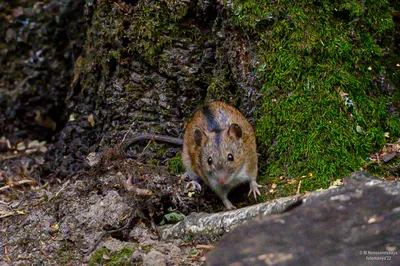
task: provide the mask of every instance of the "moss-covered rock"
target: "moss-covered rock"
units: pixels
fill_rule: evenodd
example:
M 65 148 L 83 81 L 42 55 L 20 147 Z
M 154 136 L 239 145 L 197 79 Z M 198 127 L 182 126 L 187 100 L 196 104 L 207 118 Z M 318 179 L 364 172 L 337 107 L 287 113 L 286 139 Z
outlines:
M 268 182 L 280 182 L 278 176 L 300 179 L 303 175 L 301 191 L 327 187 L 332 180 L 342 177 L 363 166 L 368 154 L 376 150 L 388 140 L 394 140 L 400 136 L 400 124 L 399 111 L 400 95 L 399 88 L 386 82 L 386 77 L 398 82 L 399 72 L 386 72 L 381 60 L 383 54 L 390 51 L 391 42 L 385 43 L 394 32 L 394 25 L 391 15 L 391 9 L 386 1 L 369 1 L 365 2 L 349 1 L 334 2 L 298 1 L 280 1 L 273 4 L 256 1 L 234 1 L 230 20 L 237 26 L 242 28 L 257 41 L 256 52 L 260 60 L 257 71 L 265 94 L 262 109 L 258 110 L 260 117 L 257 123 L 257 135 L 259 146 L 261 164 L 266 164 L 264 178 L 273 180 Z M 295 182 L 289 182 L 293 185 L 286 186 L 280 194 L 294 193 L 299 185 Z M 385 132 L 389 133 L 390 139 L 384 137 Z M 391 107 L 394 111 L 388 112 Z
M 94 266 L 95 265 L 105 265 L 110 266 L 115 265 L 132 265 L 130 258 L 134 251 L 134 249 L 125 247 L 118 251 L 114 252 L 107 249 L 106 248 L 102 248 L 95 251 L 91 256 L 89 260 L 88 265 Z

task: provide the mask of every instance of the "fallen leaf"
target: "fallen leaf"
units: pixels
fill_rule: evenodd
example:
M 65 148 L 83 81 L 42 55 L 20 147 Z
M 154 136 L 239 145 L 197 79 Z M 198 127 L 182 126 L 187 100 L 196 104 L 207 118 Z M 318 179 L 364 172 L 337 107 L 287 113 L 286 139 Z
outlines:
M 108 261 L 109 259 L 110 261 L 110 258 L 107 254 L 103 253 L 103 259 Z
M 93 128 L 95 125 L 95 123 L 93 115 L 91 114 L 90 116 L 89 114 L 88 121 Z
M 25 144 L 22 142 L 21 142 L 17 144 L 17 148 L 15 148 L 19 151 L 25 150 L 26 148 Z
M 356 128 L 357 133 L 362 134 L 364 134 L 364 132 L 361 126 L 357 125 Z
M 35 122 L 41 126 L 47 128 L 51 129 L 54 131 L 55 131 L 57 126 L 56 122 L 53 121 L 50 117 L 46 115 L 45 117 L 42 116 L 39 110 L 36 110 Z
M 13 9 L 12 12 L 13 17 L 16 18 L 24 14 L 24 11 L 22 7 L 20 7 Z
M 167 223 L 176 223 L 184 219 L 185 217 L 185 215 L 181 213 L 177 212 L 173 212 L 175 213 L 171 213 L 164 215 L 162 220 L 159 224 L 159 225 L 163 225 Z
M 393 152 L 389 153 L 385 153 L 381 155 L 381 159 L 386 163 L 393 159 L 396 155 L 396 152 Z
M 336 180 L 331 183 L 331 187 L 334 187 L 343 185 L 343 180 L 342 179 L 338 179 Z
M 29 141 L 28 145 L 28 149 L 35 148 L 39 147 L 39 141 L 37 140 L 33 140 L 35 141 Z
M 75 64 L 75 66 L 73 76 L 72 87 L 75 87 L 80 76 L 82 63 L 82 58 L 83 57 L 79 56 L 76 61 Z

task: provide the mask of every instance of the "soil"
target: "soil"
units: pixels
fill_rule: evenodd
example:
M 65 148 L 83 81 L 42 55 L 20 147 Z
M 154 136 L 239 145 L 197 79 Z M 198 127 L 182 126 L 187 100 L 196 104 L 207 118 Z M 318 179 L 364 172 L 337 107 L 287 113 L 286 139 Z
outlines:
M 107 18 L 114 19 L 105 7 L 103 16 L 93 16 L 93 4 L 102 5 L 102 1 L 69 0 L 65 1 L 46 0 L 40 2 L 24 0 L 0 2 L 0 31 L 4 35 L 0 43 L 0 81 L 0 265 L 133 265 L 200 265 L 204 263 L 206 252 L 215 239 L 161 240 L 157 234 L 156 225 L 163 221 L 173 220 L 193 212 L 222 210 L 223 206 L 218 198 L 206 187 L 199 193 L 187 193 L 182 176 L 170 173 L 166 159 L 176 156 L 180 147 L 171 147 L 151 142 L 132 147 L 127 153 L 119 147 L 120 139 L 115 136 L 115 131 L 123 137 L 132 130 L 122 131 L 123 125 L 131 125 L 135 110 L 125 116 L 119 117 L 125 108 L 113 110 L 104 109 L 101 114 L 113 111 L 113 131 L 106 128 L 110 121 L 102 121 L 101 116 L 87 116 L 93 107 L 90 103 L 93 98 L 92 85 L 83 86 L 85 80 L 93 76 L 93 82 L 99 81 L 97 67 L 115 64 L 118 49 L 112 55 L 114 59 L 107 63 L 87 60 L 95 47 L 89 45 L 102 39 L 96 37 L 101 31 L 92 24 L 104 26 L 104 30 L 113 33 L 109 27 Z M 175 47 L 190 46 L 189 50 L 171 47 L 161 57 L 165 59 L 178 57 L 171 66 L 162 60 L 161 67 L 172 79 L 156 74 L 151 66 L 135 61 L 128 68 L 140 70 L 140 74 L 132 73 L 133 78 L 147 94 L 141 95 L 142 103 L 132 98 L 136 109 L 145 114 L 143 124 L 139 129 L 143 131 L 156 124 L 169 135 L 180 136 L 183 126 L 182 116 L 177 108 L 165 101 L 165 95 L 160 95 L 159 102 L 147 102 L 149 89 L 171 84 L 171 91 L 178 85 L 182 91 L 197 91 L 204 87 L 204 82 L 189 79 L 175 80 L 175 72 L 168 72 L 170 68 L 180 73 L 181 69 L 192 69 L 192 64 L 206 63 L 200 69 L 217 68 L 225 78 L 231 76 L 230 71 L 220 67 L 230 65 L 222 58 L 217 65 L 205 51 L 216 53 L 212 48 L 219 44 L 221 52 L 229 49 L 229 39 L 236 45 L 240 38 L 227 32 L 229 38 L 222 36 L 213 42 L 200 41 L 204 46 L 189 45 L 184 37 L 176 38 Z M 119 97 L 126 98 L 119 89 L 119 69 L 110 71 L 117 73 L 103 96 L 113 101 Z M 126 9 L 137 12 L 134 3 L 117 1 L 112 10 L 117 18 Z M 151 119 L 148 105 L 164 109 L 165 119 L 160 119 L 158 111 L 154 113 L 156 120 L 148 123 Z M 247 78 L 247 72 L 233 70 L 233 76 L 244 84 Z M 180 53 L 194 59 L 187 62 L 188 66 L 179 61 Z M 236 205 L 250 204 L 246 196 L 237 198 Z M 100 132 L 107 132 L 107 142 L 116 146 L 108 149 Z M 186 113 L 192 113 L 196 105 L 185 103 Z M 230 87 L 229 79 L 216 79 L 224 87 Z M 151 82 L 141 79 L 138 74 L 151 76 Z M 207 13 L 209 9 L 207 2 L 199 12 Z M 247 188 L 239 188 L 239 195 L 246 195 Z M 93 31 L 85 38 L 88 26 L 93 26 Z M 198 35 L 188 32 L 191 39 L 197 40 Z M 102 60 L 106 57 L 100 51 L 96 56 Z M 152 160 L 160 161 L 154 164 L 142 164 Z M 108 43 L 104 48 L 105 54 L 109 52 Z M 83 53 L 85 40 L 87 44 L 85 54 L 81 57 Z M 94 150 L 103 152 L 86 155 Z M 189 77 L 194 73 L 181 72 Z M 120 42 L 114 44 L 126 48 Z M 235 92 L 227 89 L 229 95 Z M 200 55 L 204 60 L 196 60 Z M 87 102 L 83 99 L 86 92 Z
M 135 163 L 131 160 L 120 160 L 110 165 L 101 160 L 88 170 L 67 180 L 62 181 L 56 177 L 49 178 L 47 182 L 37 183 L 30 173 L 37 172 L 38 162 L 43 161 L 43 154 L 39 152 L 27 156 L 20 152 L 21 156 L 13 160 L 20 165 L 19 171 L 10 178 L 3 176 L 1 182 L 8 184 L 2 187 L 0 193 L 0 241 L 1 245 L 0 254 L 2 265 L 138 265 L 153 265 L 157 261 L 163 265 L 202 265 L 205 260 L 205 254 L 215 239 L 162 240 L 157 236 L 156 225 L 160 223 L 167 208 L 173 213 L 172 208 L 183 210 L 184 214 L 194 211 L 209 211 L 216 198 L 210 195 L 211 201 L 201 202 L 204 196 L 198 194 L 190 198 L 184 190 L 184 182 L 177 176 L 171 175 L 166 171 Z M 138 195 L 132 188 L 141 188 L 148 194 Z M 130 173 L 133 177 L 130 191 L 126 181 Z

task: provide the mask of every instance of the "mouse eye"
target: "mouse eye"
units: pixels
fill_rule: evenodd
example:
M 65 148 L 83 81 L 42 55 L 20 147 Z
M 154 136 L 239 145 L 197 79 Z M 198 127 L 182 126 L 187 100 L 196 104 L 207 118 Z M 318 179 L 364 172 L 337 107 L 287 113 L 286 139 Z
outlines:
M 208 162 L 209 165 L 213 164 L 212 163 L 212 159 L 213 158 L 209 157 L 207 162 Z
M 234 161 L 234 158 L 232 154 L 228 154 L 228 158 L 227 156 L 228 160 L 229 161 Z

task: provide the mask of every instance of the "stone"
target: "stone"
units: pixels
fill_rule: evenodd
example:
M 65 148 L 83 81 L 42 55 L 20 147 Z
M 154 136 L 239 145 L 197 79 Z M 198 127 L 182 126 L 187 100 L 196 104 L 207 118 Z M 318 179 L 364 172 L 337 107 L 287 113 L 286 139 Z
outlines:
M 153 250 L 146 254 L 143 260 L 143 265 L 146 266 L 165 266 L 166 264 L 166 260 L 165 255 L 157 251 Z
M 400 265 L 400 183 L 383 181 L 374 178 L 370 175 L 359 172 L 344 180 L 344 186 L 311 196 L 301 204 L 285 213 L 261 217 L 235 229 L 224 237 L 208 255 L 207 265 L 349 265 L 373 265 L 381 261 L 385 261 L 385 265 Z

